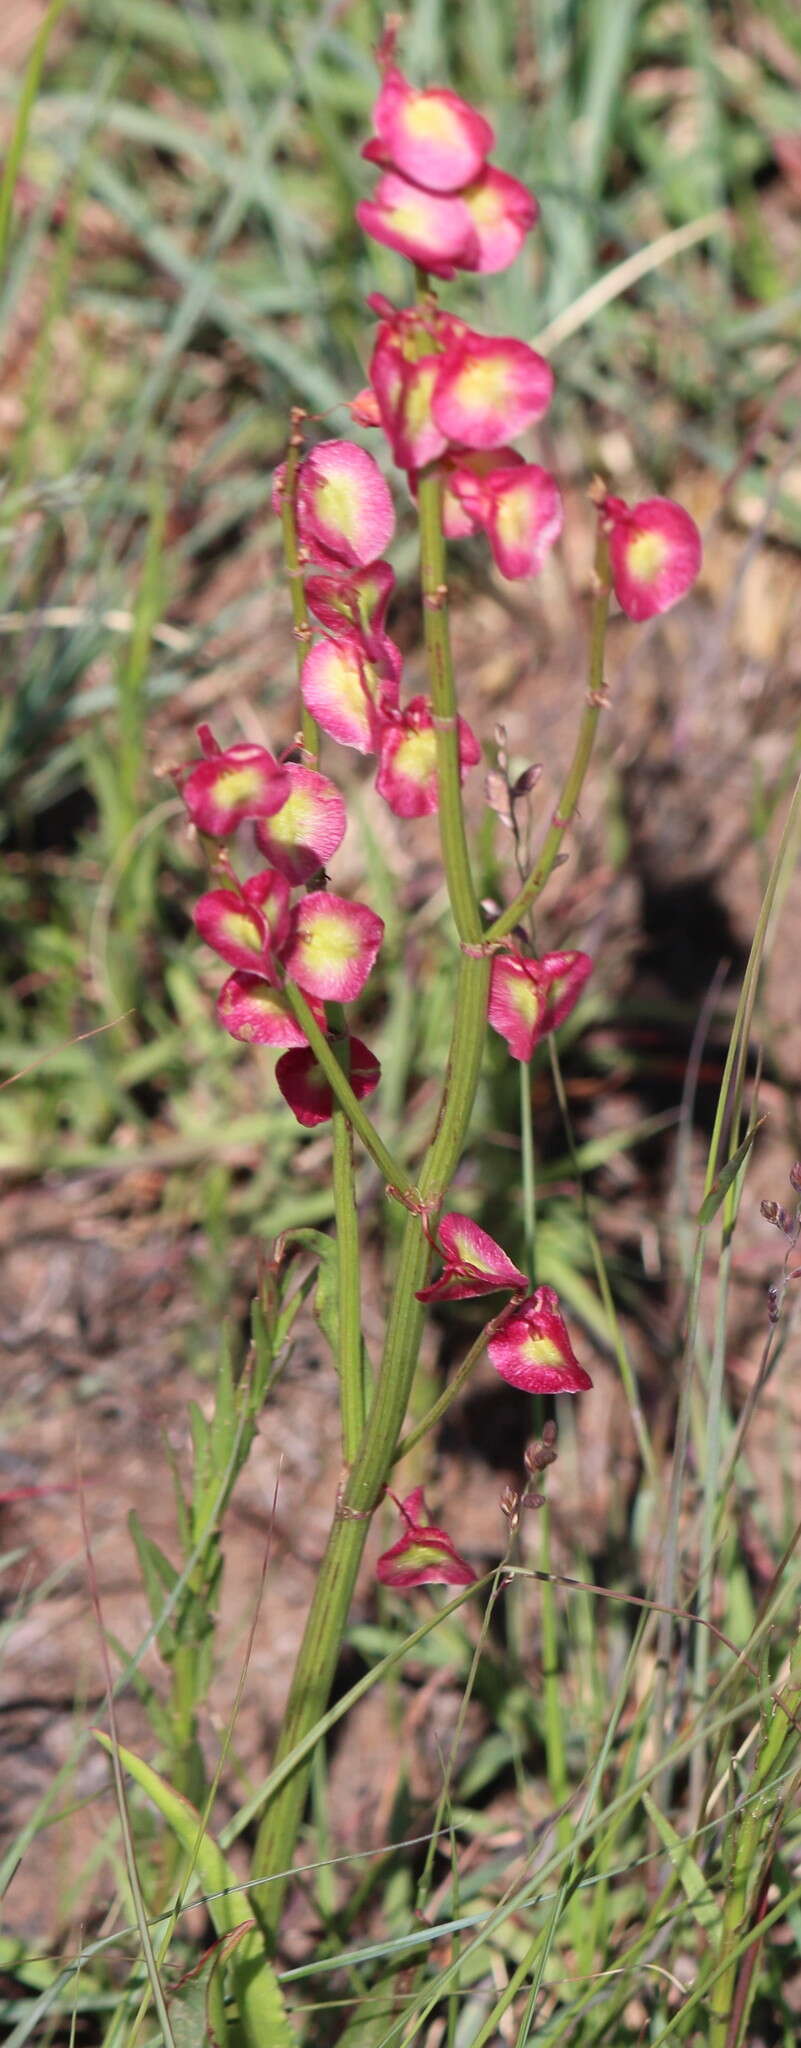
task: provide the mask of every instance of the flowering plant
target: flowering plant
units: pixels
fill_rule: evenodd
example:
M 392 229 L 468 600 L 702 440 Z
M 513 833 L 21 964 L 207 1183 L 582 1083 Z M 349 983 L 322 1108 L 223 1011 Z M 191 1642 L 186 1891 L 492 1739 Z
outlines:
M 577 807 L 604 698 L 604 634 L 612 596 L 635 621 L 663 612 L 686 592 L 698 570 L 701 541 L 687 512 L 662 497 L 627 505 L 599 484 L 593 488 L 597 537 L 588 684 L 571 766 L 538 858 L 492 918 L 478 902 L 461 789 L 481 760 L 481 744 L 459 708 L 450 644 L 446 540 L 483 533 L 499 575 L 515 580 L 538 576 L 563 527 L 562 497 L 551 471 L 514 447 L 545 415 L 555 385 L 550 364 L 522 339 L 482 335 L 439 303 L 431 280 L 502 269 L 514 260 L 539 214 L 534 197 L 488 158 L 495 138 L 484 117 L 447 89 L 417 90 L 398 68 L 391 35 L 379 51 L 382 79 L 365 158 L 379 168 L 375 191 L 356 207 L 362 229 L 415 266 L 414 296 L 403 307 L 372 297 L 377 325 L 366 386 L 349 403 L 354 422 L 380 434 L 417 510 L 428 688 L 406 695 L 401 650 L 392 635 L 394 500 L 377 458 L 348 439 L 312 439 L 311 423 L 295 412 L 288 454 L 274 480 L 274 504 L 281 520 L 298 652 L 300 731 L 282 756 L 254 744 L 221 745 L 206 726 L 199 729 L 200 755 L 177 776 L 188 816 L 209 858 L 212 876 L 193 913 L 197 933 L 229 970 L 216 999 L 221 1028 L 256 1049 L 277 1049 L 276 1081 L 300 1125 L 332 1127 L 343 1471 L 275 1758 L 277 1785 L 262 1817 L 252 1865 L 252 1911 L 265 1938 L 274 1942 L 307 1792 L 313 1731 L 326 1706 L 365 1544 L 398 1455 L 425 1319 L 431 1305 L 508 1294 L 472 1348 L 465 1370 L 486 1350 L 491 1369 L 522 1393 L 575 1394 L 591 1389 L 554 1290 L 521 1267 L 473 1218 L 444 1207 L 465 1145 L 489 1025 L 503 1038 L 525 1081 L 534 1050 L 574 1009 L 593 967 L 587 953 L 571 948 L 538 953 L 525 920 L 553 870 Z M 335 777 L 337 756 L 323 740 L 374 758 L 376 793 L 402 821 L 436 813 L 459 969 L 450 1052 L 432 1138 L 413 1176 L 391 1152 L 380 1132 L 380 1065 L 351 1020 L 380 955 L 384 924 L 372 907 L 332 890 L 327 871 L 347 831 L 347 807 Z M 369 1391 L 364 1367 L 353 1143 L 363 1146 L 405 1217 L 381 1360 Z M 402 1591 L 437 1582 L 471 1589 L 475 1569 L 430 1517 L 420 1484 L 398 1501 L 403 1531 L 376 1563 L 378 1581 Z M 451 1387 L 412 1435 L 416 1443 L 453 1397 Z M 243 1993 L 240 2018 L 249 2047 L 258 2037 Z

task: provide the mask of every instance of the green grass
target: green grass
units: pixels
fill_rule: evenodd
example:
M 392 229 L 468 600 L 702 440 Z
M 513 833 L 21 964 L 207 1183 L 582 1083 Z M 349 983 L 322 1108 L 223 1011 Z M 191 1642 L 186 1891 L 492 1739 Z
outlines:
M 168 1560 L 134 1530 L 152 1615 L 146 1642 L 110 1645 L 116 1696 L 134 1688 L 150 1721 L 157 1779 L 132 1761 L 125 1797 L 132 1838 L 113 1820 L 98 1849 L 117 1916 L 52 1958 L 0 1936 L 8 2041 L 190 2047 L 227 2028 L 218 1958 L 186 1931 L 188 1900 L 206 1895 L 214 1940 L 229 1938 L 242 1913 L 236 1852 L 268 1789 L 236 1766 L 236 1726 L 218 1732 L 228 1807 L 196 1741 L 219 1636 L 226 1507 L 301 1293 L 260 1304 L 253 1352 L 218 1352 L 207 1331 L 228 1312 L 233 1241 L 332 1221 L 325 1169 L 292 1176 L 298 1129 L 247 1053 L 221 1036 L 188 915 L 200 874 L 164 769 L 193 753 L 196 720 L 212 715 L 224 737 L 291 731 L 292 649 L 268 488 L 293 402 L 328 413 L 364 381 L 367 290 L 399 291 L 402 265 L 365 245 L 353 225 L 381 9 L 252 0 L 89 0 L 68 10 L 27 81 L 0 79 L 7 168 L 0 191 L 0 348 L 3 382 L 0 585 L 4 982 L 0 995 L 0 1167 L 18 1179 L 153 1167 L 167 1176 L 160 1202 L 205 1233 L 192 1351 L 207 1376 L 176 1490 L 176 1546 Z M 281 1954 L 263 1989 L 280 2042 L 284 2002 L 302 2048 L 511 2045 L 789 2047 L 798 2034 L 792 1982 L 801 1934 L 797 1534 L 787 1473 L 781 1513 L 758 1496 L 728 1385 L 730 1258 L 754 1160 L 746 1153 L 705 1221 L 696 1188 L 664 1231 L 686 1334 L 683 1358 L 660 1358 L 671 1394 L 639 1429 L 643 1459 L 630 1515 L 615 1504 L 600 1588 L 575 1531 L 569 1580 L 545 1589 L 539 1517 L 502 1593 L 490 1569 L 480 1602 L 421 1612 L 389 1597 L 351 1627 L 351 1668 L 324 1732 L 384 1684 L 399 1749 L 382 1848 L 342 1850 L 330 1821 L 323 1750 L 300 1858 L 317 1930 L 299 1962 Z M 797 131 L 801 31 L 785 0 L 750 8 L 740 50 L 726 6 L 475 1 L 467 11 L 415 0 L 404 27 L 404 62 L 481 100 L 502 136 L 502 162 L 536 189 L 543 214 L 533 256 L 467 296 L 470 318 L 526 336 L 550 333 L 559 387 L 549 432 L 568 477 L 580 482 L 622 431 L 643 484 L 665 490 L 702 475 L 722 489 L 735 464 L 790 546 L 801 538 L 791 481 L 801 300 L 783 245 L 773 138 Z M 658 1128 L 640 1117 L 586 1140 L 572 1130 L 571 1081 L 601 1088 L 627 1057 L 633 1089 L 648 1062 L 609 1043 L 607 1026 L 648 1023 L 645 1006 L 621 1016 L 603 974 L 562 1046 L 561 1107 L 536 1158 L 538 1276 L 557 1285 L 632 1392 L 631 1332 L 654 1330 L 641 1261 L 607 1241 L 604 1178 Z M 452 1016 L 454 973 L 440 901 L 420 911 L 415 938 L 427 1004 L 409 997 L 394 872 L 364 818 L 365 891 L 388 922 L 376 1041 L 387 1078 L 382 1127 L 406 1164 L 417 1159 Z M 516 1190 L 518 1110 L 499 1062 L 488 1061 L 465 1200 L 522 1242 L 532 1223 Z M 721 1114 L 738 1111 L 708 1155 L 710 1190 L 759 1107 L 742 1051 L 773 1028 L 761 1005 L 762 920 L 721 1084 Z M 471 1740 L 442 1737 L 439 1805 L 414 1794 L 402 1756 L 409 1716 L 424 1687 L 457 1701 Z M 767 884 L 784 896 L 790 868 L 770 859 L 799 760 L 797 744 L 750 821 Z M 1 1869 L 4 1887 L 34 1837 L 75 1798 L 90 1737 L 77 1711 L 74 1750 Z M 6 1658 L 25 1615 L 58 1591 L 32 1574 L 4 1622 Z M 756 1522 L 773 1576 L 757 1584 L 741 1542 Z M 550 1495 L 585 1454 L 566 1421 Z M 396 561 L 412 592 L 412 520 L 402 516 Z M 455 1357 L 475 1334 L 468 1314 L 447 1331 Z M 626 284 L 625 260 L 648 249 L 639 277 Z M 496 850 L 486 845 L 486 886 L 497 887 Z

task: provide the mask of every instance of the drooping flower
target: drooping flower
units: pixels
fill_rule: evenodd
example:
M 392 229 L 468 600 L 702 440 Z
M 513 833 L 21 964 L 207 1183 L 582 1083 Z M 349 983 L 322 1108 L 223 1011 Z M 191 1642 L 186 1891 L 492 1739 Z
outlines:
M 476 179 L 495 140 L 490 124 L 466 102 L 447 88 L 414 89 L 394 64 L 386 70 L 374 110 L 375 136 L 363 147 L 362 156 L 381 165 L 391 165 L 414 183 L 431 192 L 452 193 Z
M 547 361 L 528 345 L 518 340 L 488 337 L 468 330 L 453 340 L 442 356 L 432 400 L 433 417 L 448 441 L 473 449 L 490 449 L 519 436 L 546 412 L 553 392 L 553 373 Z
M 260 913 L 266 924 L 272 949 L 278 955 L 290 931 L 290 884 L 285 876 L 272 867 L 257 872 L 239 885 L 245 902 Z
M 367 386 L 360 390 L 348 403 L 348 410 L 354 423 L 365 428 L 379 427 L 381 423 L 380 411 L 373 391 Z
M 261 975 L 270 980 L 275 980 L 275 968 L 267 923 L 257 908 L 250 904 L 239 889 L 219 888 L 207 892 L 198 900 L 193 913 L 194 923 L 201 938 L 228 964 Z
M 410 700 L 402 711 L 387 716 L 382 725 L 380 741 L 380 763 L 375 788 L 396 815 L 407 819 L 434 813 L 438 807 L 436 732 L 430 703 L 421 695 Z M 467 723 L 460 717 L 458 721 L 460 772 L 463 779 L 468 768 L 475 765 L 481 758 L 480 747 Z
M 437 1241 L 444 1261 L 442 1273 L 437 1281 L 417 1292 L 417 1299 L 424 1302 L 435 1300 L 459 1300 L 478 1297 L 496 1290 L 509 1288 L 518 1294 L 528 1286 L 527 1277 L 516 1267 L 492 1237 L 467 1216 L 452 1211 L 442 1217 L 437 1229 Z
M 337 640 L 322 641 L 310 651 L 304 662 L 301 677 L 301 694 L 306 708 L 325 732 L 339 742 L 363 753 L 375 752 L 379 746 L 381 713 L 397 704 L 401 657 L 394 645 L 386 636 L 371 639 L 372 659 L 368 656 L 361 635 L 341 632 Z
M 630 618 L 639 622 L 666 611 L 683 597 L 698 575 L 702 554 L 701 536 L 693 519 L 681 506 L 666 498 L 654 497 L 629 507 L 619 498 L 607 494 L 600 506 L 601 522 L 608 536 L 612 583 L 620 605 Z
M 490 495 L 485 488 L 486 478 L 503 476 L 511 469 L 526 467 L 523 456 L 511 447 L 503 446 L 493 450 L 479 451 L 460 448 L 451 448 L 441 464 L 443 495 L 443 528 L 447 538 L 456 539 L 474 534 L 486 526 L 491 507 Z M 416 478 L 411 478 L 412 489 L 416 489 Z
M 244 820 L 271 816 L 280 810 L 290 790 L 286 771 L 266 748 L 256 744 L 238 743 L 224 750 L 210 750 L 217 745 L 205 726 L 199 733 L 206 757 L 193 767 L 182 783 L 182 795 L 193 824 L 204 834 L 221 839 L 233 834 Z
M 460 538 L 484 529 L 498 568 L 510 581 L 538 573 L 548 551 L 560 534 L 563 521 L 563 503 L 554 476 L 537 464 L 527 464 L 518 452 L 505 446 L 487 451 L 451 450 L 443 463 L 443 527 L 448 538 Z
M 501 1328 L 488 1344 L 488 1355 L 493 1366 L 507 1382 L 528 1393 L 579 1392 L 592 1387 L 591 1378 L 575 1357 L 567 1328 L 559 1308 L 558 1296 L 553 1288 L 543 1285 L 524 1301 L 511 1306 Z
M 432 414 L 432 402 L 441 360 L 439 353 L 414 354 L 414 330 L 401 321 L 381 324 L 370 364 L 370 375 L 383 426 L 395 463 L 407 471 L 424 467 L 447 449 L 447 437 L 436 424 Z
M 486 520 L 486 531 L 497 567 L 507 579 L 514 580 L 538 574 L 546 555 L 560 534 L 563 522 L 563 502 L 553 475 L 538 465 L 526 464 L 522 467 L 491 473 L 486 482 L 488 504 Z
M 309 557 L 359 569 L 375 562 L 392 540 L 395 522 L 391 494 L 374 458 L 366 451 L 348 442 L 334 440 L 318 444 L 300 463 L 297 481 L 297 521 L 300 540 Z
M 344 626 L 360 634 L 368 644 L 371 634 L 383 634 L 388 606 L 394 588 L 395 576 L 390 564 L 377 560 L 364 568 L 345 575 L 309 575 L 305 582 L 305 594 L 309 611 L 321 624 L 334 633 L 341 632 Z
M 269 819 L 257 822 L 255 835 L 258 847 L 276 870 L 294 884 L 306 881 L 326 864 L 342 841 L 346 827 L 346 811 L 341 793 L 327 777 L 303 765 L 288 764 L 289 794 L 282 808 Z
M 359 995 L 374 964 L 384 932 L 383 920 L 365 905 L 348 901 L 327 891 L 315 891 L 303 898 L 293 910 L 290 936 L 283 953 L 283 966 L 287 975 L 303 992 L 325 1001 L 349 1002 Z
M 560 1024 L 573 1008 L 592 969 L 592 959 L 582 952 L 559 952 L 544 955 L 537 959 L 517 954 L 499 955 L 493 960 L 488 1013 L 489 1021 L 505 1040 L 513 1057 L 522 1062 L 529 1060 L 537 1043 Z
M 275 1072 L 279 1089 L 299 1122 L 309 1129 L 329 1120 L 333 1112 L 334 1100 L 330 1084 L 310 1047 L 303 1042 L 294 1041 L 297 1048 L 284 1054 L 277 1062 Z M 348 1040 L 348 1061 L 347 1072 L 351 1087 L 357 1098 L 361 1099 L 373 1092 L 380 1079 L 380 1063 L 360 1039 L 350 1036 Z
M 402 1502 L 393 1497 L 404 1522 L 403 1533 L 397 1542 L 379 1557 L 375 1573 L 381 1583 L 399 1588 L 407 1588 L 430 1584 L 467 1585 L 475 1583 L 476 1576 L 445 1531 L 429 1521 L 422 1487 L 416 1487 Z
M 379 178 L 372 199 L 359 201 L 355 209 L 357 221 L 368 235 L 439 277 L 453 277 L 456 267 L 469 267 L 478 251 L 478 240 L 469 209 L 460 195 L 442 196 L 422 189 L 395 172 L 388 172 Z
M 539 214 L 539 207 L 535 198 L 521 182 L 498 168 L 486 166 L 478 178 L 460 195 L 471 217 L 476 237 L 477 253 L 475 260 L 463 266 L 485 274 L 498 272 L 509 266 L 517 257 L 526 235 L 535 224 Z
M 225 983 L 217 1000 L 217 1018 L 229 1035 L 242 1042 L 282 1048 L 306 1046 L 305 1035 L 291 1013 L 280 992 L 259 976 L 251 972 L 236 972 Z M 322 1029 L 326 1023 L 323 1007 L 310 998 L 310 1005 Z

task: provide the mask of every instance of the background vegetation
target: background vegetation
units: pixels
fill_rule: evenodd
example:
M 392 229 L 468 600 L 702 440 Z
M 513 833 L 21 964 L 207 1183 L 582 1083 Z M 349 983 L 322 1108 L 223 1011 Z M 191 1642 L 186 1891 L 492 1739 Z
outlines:
M 574 535 L 552 584 L 501 601 L 478 546 L 455 561 L 467 708 L 486 738 L 505 720 L 516 752 L 555 775 L 580 694 L 586 480 L 599 466 L 624 488 L 674 489 L 706 528 L 707 580 L 683 627 L 612 642 L 618 701 L 586 807 L 586 832 L 549 927 L 601 938 L 598 983 L 564 1036 L 556 1108 L 548 1053 L 536 1064 L 538 1276 L 561 1287 L 598 1362 L 599 1407 L 575 1438 L 568 1419 L 553 1484 L 555 1565 L 577 1578 L 710 1617 L 742 1656 L 700 1627 L 566 1591 L 546 1642 L 537 1587 L 521 1580 L 496 1607 L 481 1655 L 464 1608 L 391 1670 L 385 1713 L 402 1751 L 435 1698 L 450 1702 L 423 1779 L 376 1747 L 367 1797 L 384 1822 L 374 1841 L 345 1743 L 319 1771 L 284 1974 L 305 2042 L 490 2042 L 789 2044 L 798 2037 L 799 1899 L 795 1526 L 801 1513 L 791 1298 L 758 1198 L 791 1203 L 786 1177 L 797 1151 L 798 900 L 793 890 L 801 519 L 801 28 L 790 0 L 714 6 L 702 0 L 473 0 L 466 8 L 415 0 L 403 20 L 403 64 L 418 81 L 446 80 L 488 111 L 505 167 L 533 186 L 543 212 L 533 251 L 506 276 L 470 288 L 469 317 L 541 343 L 558 370 L 548 455 L 565 481 Z M 382 10 L 362 0 L 94 0 L 42 9 L 12 0 L 1 32 L 0 355 L 3 924 L 0 1161 L 10 1184 L 2 1257 L 19 1322 L 8 1334 L 6 1705 L 47 1688 L 58 1726 L 40 1777 L 8 1806 L 9 1931 L 0 1944 L 11 2040 L 157 2041 L 135 1899 L 151 1917 L 211 1885 L 181 1863 L 139 1792 L 130 1800 L 139 1878 L 126 1866 L 107 1782 L 86 1764 L 88 1719 L 103 1711 L 100 1639 L 89 1620 L 77 1503 L 16 1499 L 25 1486 L 74 1483 L 75 1457 L 107 1467 L 112 1499 L 97 1565 L 111 1661 L 134 1742 L 201 1803 L 214 1780 L 245 1645 L 212 1625 L 221 1597 L 218 1525 L 257 1415 L 235 1408 L 218 1342 L 239 1374 L 263 1249 L 289 1223 L 325 1228 L 332 1210 L 326 1142 L 305 1143 L 255 1060 L 220 1034 L 187 917 L 199 873 L 166 770 L 194 751 L 193 726 L 211 715 L 222 739 L 292 734 L 292 646 L 268 487 L 295 402 L 344 425 L 367 358 L 366 292 L 402 290 L 402 266 L 355 228 Z M 409 1160 L 420 1146 L 448 1028 L 454 975 L 432 842 L 388 835 L 355 776 L 350 860 L 389 927 L 374 1033 L 384 1068 L 383 1125 Z M 425 1476 L 459 1504 L 490 1565 L 501 1555 L 500 1481 L 519 1476 L 520 1446 L 484 1390 Z M 515 1091 L 489 1059 L 465 1198 L 515 1253 L 526 1237 Z M 315 1550 L 306 1471 L 291 1432 L 313 1437 L 322 1401 L 301 1309 L 298 1344 L 270 1425 L 292 1464 L 274 1542 Z M 196 1907 L 157 1934 L 175 2041 L 205 2038 L 209 1923 Z M 149 1624 L 136 1602 L 123 1509 L 147 1500 L 128 1455 L 138 1444 L 148 1484 L 176 1462 L 193 1508 L 157 1526 L 180 1583 L 137 1533 L 156 1641 L 131 1679 Z M 219 1796 L 230 1831 L 264 1776 L 276 1709 L 247 1709 L 258 1650 Z M 424 1617 L 365 1587 L 343 1692 Z M 402 583 L 398 630 L 413 666 L 419 648 L 413 522 L 404 508 L 394 560 Z M 698 1224 L 703 1186 L 763 1107 L 771 1122 Z M 55 1668 L 40 1661 L 71 1597 L 85 1643 Z M 87 1821 L 94 1830 L 55 1887 L 45 1887 L 51 1844 Z M 485 889 L 501 888 L 504 835 L 482 829 Z M 467 1348 L 471 1324 L 446 1323 L 431 1374 Z M 217 1432 L 186 1445 L 189 1392 Z M 370 1317 L 380 1315 L 382 1246 L 373 1242 Z M 414 955 L 400 948 L 400 901 L 416 912 Z M 618 1393 L 640 1375 L 644 1422 Z M 792 1669 L 789 1720 L 771 1702 Z M 780 1286 L 781 1321 L 768 1322 L 767 1283 Z M 434 1944 L 414 1913 L 448 1930 Z M 213 1692 L 235 1655 L 233 1690 Z M 765 888 L 778 915 L 757 924 Z

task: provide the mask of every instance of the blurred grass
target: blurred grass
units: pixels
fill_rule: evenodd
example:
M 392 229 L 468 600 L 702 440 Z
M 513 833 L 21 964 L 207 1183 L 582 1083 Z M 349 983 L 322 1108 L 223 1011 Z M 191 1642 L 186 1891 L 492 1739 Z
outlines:
M 291 0 L 90 0 L 66 10 L 34 90 L 20 173 L 10 153 L 8 241 L 0 287 L 2 761 L 2 1081 L 0 1167 L 11 1173 L 156 1170 L 165 1209 L 203 1223 L 210 1256 L 197 1264 L 198 1310 L 215 1322 L 227 1304 L 232 1233 L 331 1220 L 324 1174 L 289 1177 L 298 1131 L 253 1059 L 216 1029 L 208 972 L 188 928 L 198 875 L 161 767 L 192 752 L 194 720 L 213 712 L 225 737 L 288 727 L 292 653 L 268 491 L 292 402 L 328 410 L 364 380 L 366 290 L 401 291 L 403 269 L 388 251 L 367 248 L 353 226 L 382 9 Z M 671 1667 L 665 1755 L 654 1755 L 657 1617 L 636 1625 L 608 1597 L 566 1588 L 558 1602 L 567 1767 L 584 1800 L 572 1843 L 523 1805 L 524 1764 L 544 1756 L 544 1706 L 524 1658 L 538 1589 L 514 1586 L 507 1644 L 491 1633 L 476 1667 L 470 1630 L 456 1614 L 414 1646 L 413 1677 L 474 1688 L 489 1729 L 452 1770 L 443 1821 L 471 1851 L 437 1868 L 436 1938 L 415 1923 L 415 1872 L 389 1843 L 381 1858 L 357 1857 L 344 1898 L 324 1853 L 314 1895 L 325 1929 L 319 1956 L 285 1975 L 309 2010 L 307 2038 L 369 2048 L 405 2038 L 471 2048 L 500 2040 L 591 2045 L 707 2039 L 692 1998 L 705 1999 L 749 1799 L 756 1805 L 764 1857 L 774 1814 L 785 1830 L 771 1879 L 796 1948 L 801 1938 L 796 1760 L 785 1754 L 764 1811 L 748 1772 L 796 1620 L 795 1563 L 767 1589 L 761 1615 L 733 1533 L 719 1556 L 710 1441 L 697 1388 L 690 1432 L 707 1495 L 700 1586 L 690 1558 L 680 1604 L 708 1609 L 713 1555 L 723 1584 L 723 1627 L 760 1662 L 757 1680 L 715 1642 L 696 1664 L 713 1689 L 695 1700 L 684 1680 L 704 1633 L 687 1620 Z M 497 125 L 502 163 L 536 189 L 542 229 L 512 274 L 468 288 L 471 317 L 528 336 L 550 327 L 629 256 L 712 214 L 716 221 L 693 246 L 563 330 L 551 434 L 568 479 L 593 468 L 611 432 L 624 430 L 642 482 L 665 489 L 700 470 L 724 484 L 771 402 L 770 429 L 747 459 L 744 481 L 798 542 L 798 500 L 776 488 L 799 426 L 792 377 L 801 331 L 797 222 L 777 174 L 776 139 L 800 134 L 801 26 L 787 0 L 750 6 L 477 0 L 466 10 L 418 0 L 407 11 L 402 58 L 419 81 L 439 76 L 478 100 Z M 428 999 L 417 1003 L 400 957 L 395 878 L 366 830 L 367 892 L 388 923 L 377 1041 L 386 1072 L 381 1111 L 398 1149 L 415 1156 L 453 1012 L 453 968 L 438 905 L 419 913 L 417 971 Z M 622 1342 L 609 1315 L 594 1174 L 660 1123 L 576 1142 L 561 1127 L 539 1164 L 538 1276 L 559 1286 L 602 1347 Z M 96 2038 L 129 2043 L 145 1979 L 136 1960 L 122 1994 L 98 1944 L 86 1944 L 81 1984 L 10 1946 L 0 1954 L 17 1987 L 8 2015 L 15 2043 L 88 2017 Z M 480 1100 L 473 1183 L 461 1196 L 523 1225 L 497 1133 L 516 1129 L 507 1068 L 498 1048 Z M 643 1487 L 629 1530 L 609 1530 L 610 1594 L 645 1582 L 654 1504 Z M 761 2022 L 773 2043 L 798 2038 L 779 1944 L 765 1948 Z M 368 1663 L 406 1656 L 404 1623 L 393 1606 L 353 1630 L 353 1650 Z M 709 1759 L 724 1789 L 697 1827 L 680 1802 L 694 1754 L 696 1780 Z M 514 1783 L 523 1815 L 514 1872 L 488 1796 Z M 601 1086 L 622 1057 L 599 1037 L 582 1050 L 582 1077 Z M 616 1302 L 636 1307 L 642 1264 L 613 1259 Z M 672 1760 L 680 1792 L 668 1818 L 647 1790 Z M 755 809 L 755 835 L 765 840 L 788 763 Z M 726 1499 L 764 1524 L 738 1462 Z M 0 76 L 0 122 L 9 137 L 20 79 Z M 407 1833 L 411 1799 L 400 1770 L 392 1819 Z M 186 1986 L 186 2043 L 202 2040 L 203 2019 Z M 582 1008 L 582 1027 L 609 1014 L 602 990 Z M 375 1894 L 385 1917 L 376 1940 L 362 1938 Z M 531 2007 L 508 2026 L 516 1973 Z M 724 1408 L 717 1455 L 731 1453 L 734 1423 Z M 325 1971 L 326 2013 L 313 2012 L 315 1971 Z M 315 1812 L 325 1844 L 325 1784 L 317 1783 Z M 534 1081 L 550 1086 L 546 1053 Z

